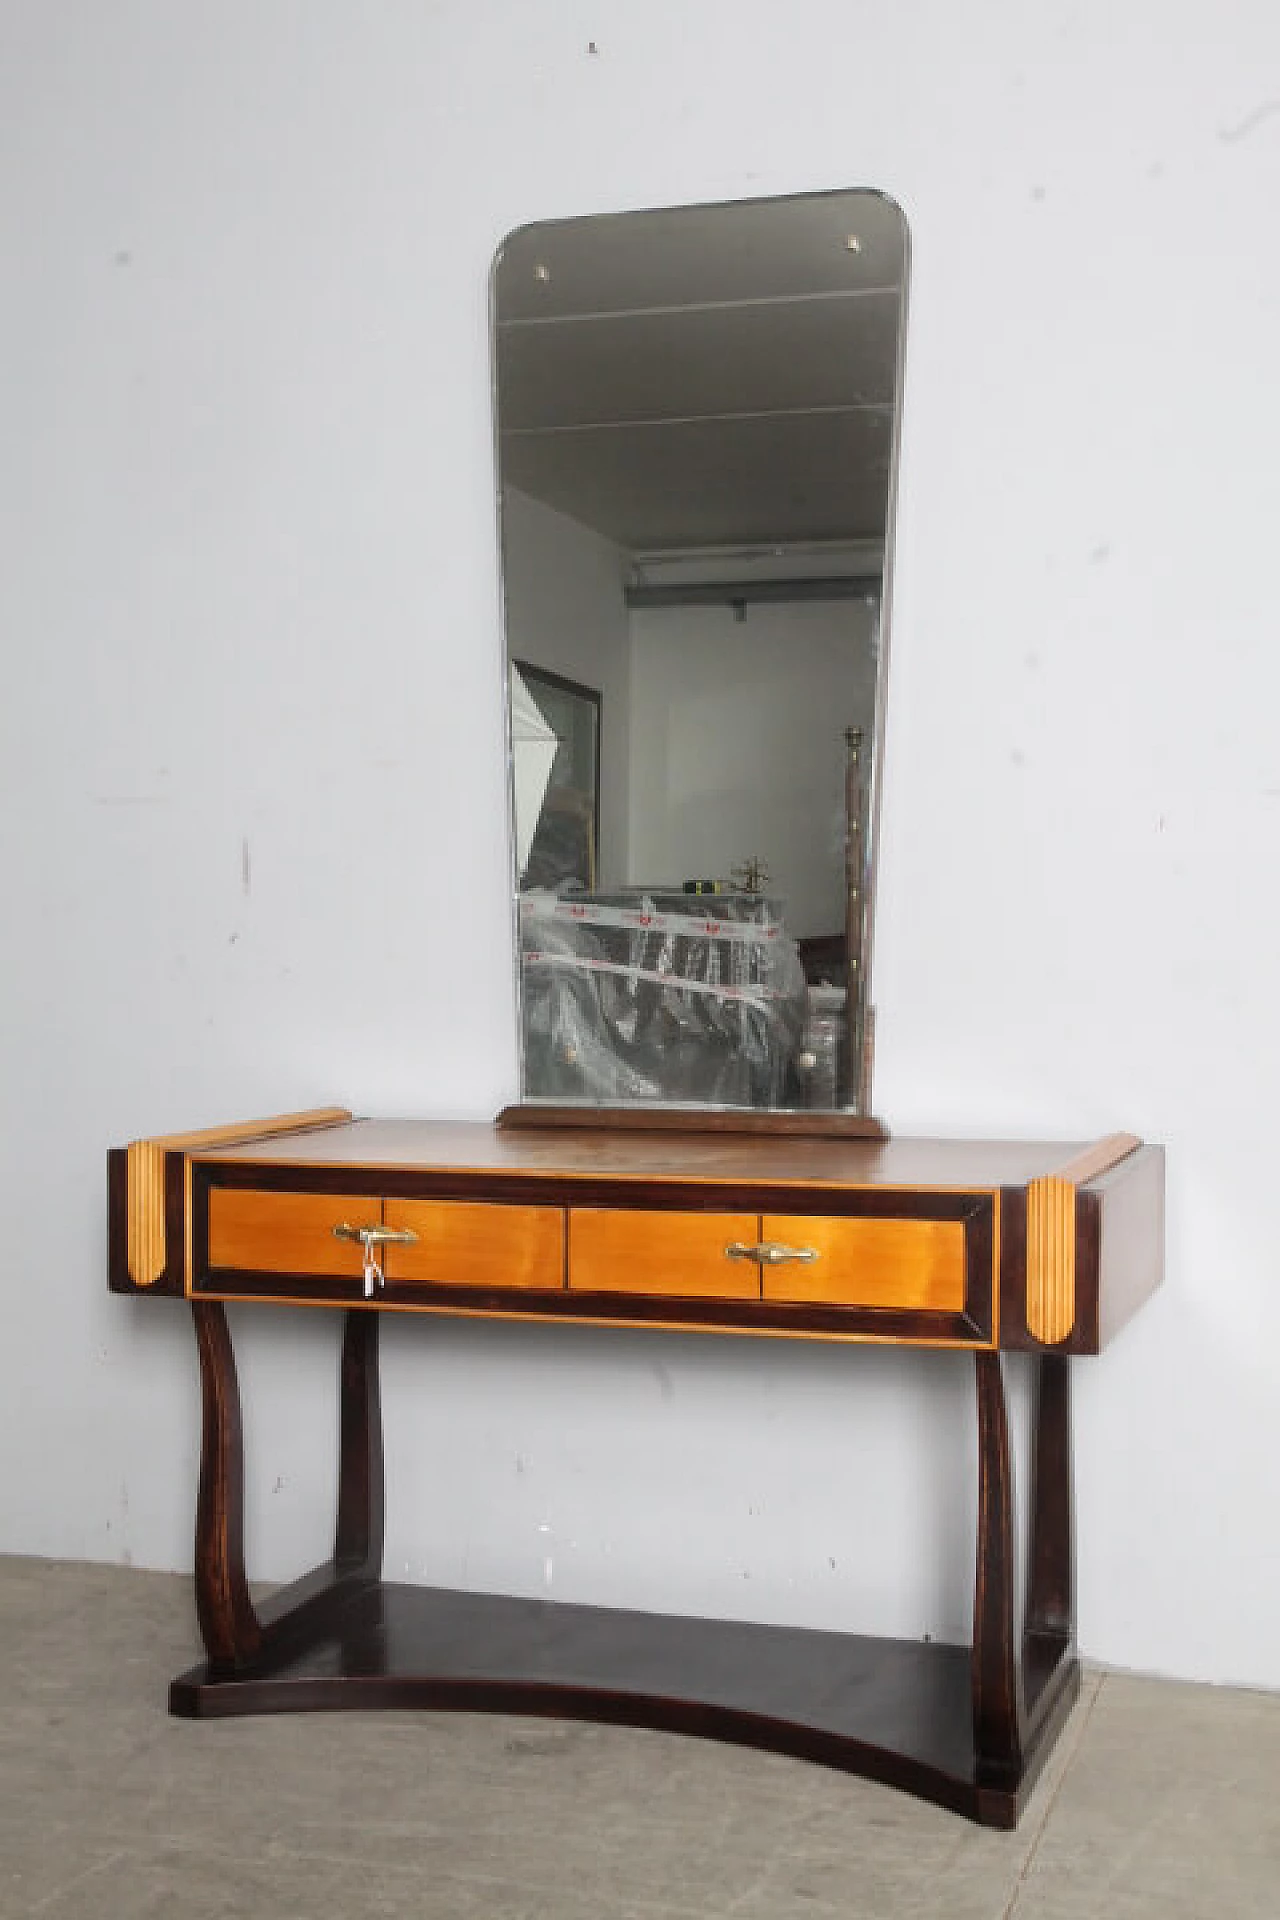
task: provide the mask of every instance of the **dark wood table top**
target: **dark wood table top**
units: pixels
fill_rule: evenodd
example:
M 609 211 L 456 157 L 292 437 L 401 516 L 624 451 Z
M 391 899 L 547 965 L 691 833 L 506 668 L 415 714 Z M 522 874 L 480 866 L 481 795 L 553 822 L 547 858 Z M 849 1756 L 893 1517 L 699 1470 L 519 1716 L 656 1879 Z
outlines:
M 1092 1143 L 894 1138 L 879 1140 L 747 1135 L 663 1132 L 498 1128 L 494 1123 L 405 1119 L 357 1119 L 344 1123 L 196 1151 L 196 1158 L 281 1165 L 415 1168 L 425 1171 L 467 1171 L 583 1178 L 778 1183 L 838 1187 L 993 1189 L 1056 1174 L 1072 1177 L 1090 1153 Z

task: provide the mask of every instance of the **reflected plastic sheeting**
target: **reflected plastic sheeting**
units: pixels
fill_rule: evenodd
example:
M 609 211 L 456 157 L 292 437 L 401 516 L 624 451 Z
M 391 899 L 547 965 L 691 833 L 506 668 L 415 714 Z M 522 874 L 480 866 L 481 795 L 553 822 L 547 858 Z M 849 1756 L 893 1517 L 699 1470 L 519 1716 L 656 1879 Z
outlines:
M 807 1104 L 801 1060 L 809 998 L 797 948 L 785 929 L 778 901 L 740 893 L 707 898 L 676 893 L 532 893 L 521 896 L 521 944 L 526 1098 L 573 1102 L 666 1102 L 749 1108 L 793 1107 Z

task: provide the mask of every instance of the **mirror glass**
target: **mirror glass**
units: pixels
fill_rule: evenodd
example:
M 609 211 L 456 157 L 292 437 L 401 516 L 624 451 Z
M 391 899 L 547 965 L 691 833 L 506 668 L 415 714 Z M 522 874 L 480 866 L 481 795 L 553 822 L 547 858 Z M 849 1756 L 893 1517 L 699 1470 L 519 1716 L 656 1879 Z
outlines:
M 885 656 L 885 626 L 907 266 L 906 222 L 887 196 L 858 191 L 557 221 L 517 229 L 500 248 L 494 271 L 495 374 L 514 858 L 519 931 L 522 1099 L 533 1102 L 865 1111 L 869 1095 L 868 981 Z

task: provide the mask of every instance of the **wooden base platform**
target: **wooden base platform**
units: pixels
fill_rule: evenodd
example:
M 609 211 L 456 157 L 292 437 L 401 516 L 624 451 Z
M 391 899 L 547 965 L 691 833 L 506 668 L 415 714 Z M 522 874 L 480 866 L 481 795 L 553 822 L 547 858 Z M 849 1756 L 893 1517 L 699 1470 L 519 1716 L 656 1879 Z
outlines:
M 170 1711 L 186 1718 L 330 1709 L 427 1708 L 517 1713 L 598 1721 L 705 1736 L 804 1758 L 896 1786 L 987 1825 L 1011 1827 L 1079 1691 L 1079 1666 L 1046 1645 L 1044 1671 L 1027 1677 L 1038 1707 L 1018 1782 L 998 1786 L 980 1781 L 973 1735 L 970 1648 L 590 1607 L 350 1579 L 281 1619 L 299 1622 L 293 1631 L 266 1632 L 261 1653 L 231 1673 L 198 1666 L 171 1684 Z

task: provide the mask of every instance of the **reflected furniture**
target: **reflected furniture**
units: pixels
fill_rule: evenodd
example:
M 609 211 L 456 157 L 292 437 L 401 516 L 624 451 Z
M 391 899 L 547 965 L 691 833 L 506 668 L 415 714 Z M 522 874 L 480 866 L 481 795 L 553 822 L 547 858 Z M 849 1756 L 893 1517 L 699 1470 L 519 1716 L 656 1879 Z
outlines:
M 809 995 L 797 946 L 788 936 L 780 905 L 759 894 L 698 895 L 640 890 L 620 893 L 522 891 L 519 898 L 521 1029 L 526 1099 L 557 1103 L 596 1104 L 633 1101 L 669 1106 L 758 1110 L 798 1105 Z
M 795 1137 L 791 1134 L 382 1122 L 332 1110 L 136 1143 L 109 1156 L 110 1285 L 117 1293 L 187 1300 L 195 1321 L 204 1405 L 195 1551 L 197 1612 L 207 1660 L 172 1683 L 170 1710 L 189 1717 L 340 1707 L 434 1707 L 562 1715 L 699 1733 L 810 1758 L 906 1789 L 986 1824 L 1011 1827 L 1075 1697 L 1069 1362 L 1101 1351 L 1161 1280 L 1163 1154 L 1125 1134 L 1091 1145 Z M 743 1622 L 721 1622 L 392 1584 L 382 1581 L 383 1468 L 377 1361 L 379 1316 L 386 1311 L 945 1349 L 975 1371 L 979 1479 L 972 1643 L 964 1648 Z M 242 1436 L 235 1362 L 225 1311 L 227 1301 L 330 1306 L 346 1314 L 341 1363 L 338 1511 L 333 1557 L 264 1606 L 252 1600 L 244 1561 Z M 1018 1555 L 1002 1354 L 1033 1353 L 1038 1381 L 1024 1615 L 1017 1619 Z

